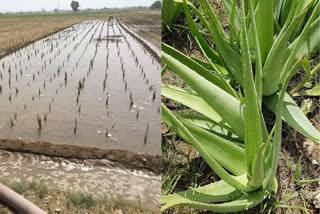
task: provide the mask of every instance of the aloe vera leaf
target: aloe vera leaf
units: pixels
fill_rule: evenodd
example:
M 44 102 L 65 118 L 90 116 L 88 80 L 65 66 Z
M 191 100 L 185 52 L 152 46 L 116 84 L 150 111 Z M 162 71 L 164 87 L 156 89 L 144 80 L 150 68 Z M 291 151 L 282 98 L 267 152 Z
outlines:
M 162 3 L 162 8 L 161 12 L 162 16 L 161 15 L 162 26 L 164 27 L 168 25 L 170 26 L 175 20 L 182 10 L 182 6 L 181 5 L 176 3 L 172 0 L 163 0 Z
M 183 205 L 199 209 L 211 211 L 217 213 L 233 213 L 241 211 L 244 211 L 256 206 L 266 199 L 267 198 L 269 194 L 266 192 L 260 191 L 256 191 L 258 192 L 252 192 L 245 194 L 241 197 L 233 201 L 216 204 L 212 204 L 199 202 L 185 199 L 186 200 L 182 203 L 178 204 L 179 205 Z M 162 212 L 164 210 L 171 207 L 172 206 L 165 206 L 161 208 Z
M 241 40 L 242 38 L 241 49 L 242 51 L 243 73 L 245 96 L 245 144 L 246 158 L 247 172 L 250 177 L 252 176 L 252 165 L 259 148 L 263 141 L 262 127 L 256 124 L 261 124 L 260 106 L 258 102 L 256 89 L 254 84 L 252 67 L 251 66 L 251 60 L 250 56 L 249 47 L 248 37 L 244 14 L 243 13 L 242 22 L 243 27 Z M 244 11 L 244 4 L 242 1 L 242 8 Z M 251 1 L 249 1 L 250 6 Z
M 289 24 L 288 20 L 288 26 L 284 26 L 275 42 L 270 51 L 263 69 L 263 78 L 262 82 L 263 88 L 263 95 L 268 96 L 276 93 L 279 89 L 280 80 L 281 76 L 281 72 L 283 68 L 283 64 L 287 58 L 285 58 L 287 51 L 286 47 L 288 42 L 289 42 L 290 36 L 292 32 L 303 18 L 306 12 L 305 10 L 304 13 L 300 14 L 299 16 L 295 17 L 293 21 Z
M 175 58 L 171 56 L 163 50 L 162 53 L 162 60 L 169 68 L 189 85 L 204 101 L 220 115 L 224 115 L 224 119 L 230 126 L 235 132 L 238 136 L 244 139 L 244 134 L 242 104 L 236 98 L 229 94 L 219 87 L 213 84 L 193 70 L 189 67 L 179 61 Z
M 277 100 L 276 111 L 275 132 L 273 140 L 273 147 L 271 157 L 272 155 L 271 164 L 271 168 L 269 172 L 267 172 L 265 178 L 263 182 L 263 187 L 266 188 L 271 185 L 272 181 L 276 174 L 278 162 L 280 154 L 280 149 L 282 141 L 282 119 L 284 111 L 283 110 L 284 103 L 286 92 L 289 82 L 291 78 L 294 74 L 296 70 L 301 64 L 304 58 L 300 58 L 294 65 L 289 72 L 281 89 L 279 92 L 279 95 Z
M 259 104 L 261 107 L 262 99 L 262 65 L 264 62 L 267 55 L 268 54 L 266 53 L 264 57 L 263 52 L 267 50 L 267 53 L 270 49 L 270 48 L 265 45 L 267 44 L 263 44 L 265 46 L 260 48 L 261 44 L 261 42 L 263 43 L 264 40 L 268 40 L 267 35 L 258 34 L 258 29 L 259 31 L 261 27 L 259 28 L 256 23 L 255 18 L 253 6 L 251 1 L 248 2 L 250 16 L 251 20 L 251 24 L 255 46 L 256 67 L 255 83 Z M 261 0 L 263 1 L 260 1 L 258 10 L 266 10 L 261 7 L 265 4 L 265 0 Z M 260 15 L 259 13 L 257 19 L 257 23 L 262 22 Z M 267 31 L 269 30 L 263 30 L 264 33 L 268 34 Z M 272 3 L 269 7 L 271 6 L 271 16 L 272 14 Z M 272 40 L 271 40 L 273 43 L 273 36 L 272 34 Z M 265 14 L 266 12 L 267 11 L 262 12 Z M 264 48 L 265 50 L 262 49 Z
M 252 178 L 250 181 L 250 185 L 252 185 L 254 187 L 259 187 L 263 184 L 264 176 L 264 153 L 266 145 L 265 144 L 261 144 L 259 149 L 257 153 L 254 161 L 252 167 Z
M 221 202 L 233 200 L 237 199 L 241 196 L 241 192 L 232 187 L 222 180 L 197 188 L 193 188 L 189 190 L 173 194 L 167 195 L 161 197 L 161 203 L 164 204 L 162 210 L 187 203 L 190 201 L 199 202 Z
M 215 111 L 198 95 L 194 92 L 185 90 L 175 86 L 167 85 L 162 85 L 162 96 L 166 97 L 184 105 L 204 115 L 217 123 L 222 125 L 226 128 L 228 126 L 225 121 L 223 121 L 222 117 Z
M 215 85 L 221 88 L 233 96 L 236 97 L 236 95 L 234 91 L 228 83 L 223 79 L 221 77 L 214 74 L 191 58 L 185 55 L 179 51 L 163 43 L 162 47 L 162 51 L 168 54 L 172 57 L 179 61 L 182 64 L 189 67 L 191 69 Z
M 213 121 L 207 117 L 202 115 L 194 114 L 182 114 L 178 113 L 177 115 L 181 118 L 182 118 L 186 121 L 196 126 L 200 127 L 221 137 L 227 140 L 229 140 L 239 145 L 243 146 L 243 142 L 237 135 L 233 134 L 233 132 L 230 128 L 222 126 L 222 125 Z
M 192 145 L 196 147 L 186 134 L 187 133 L 182 131 L 178 127 L 177 128 L 172 120 L 173 117 L 178 120 L 179 123 L 184 126 L 187 131 L 197 140 L 210 156 L 212 158 L 221 166 L 228 170 L 232 173 L 236 175 L 242 175 L 246 173 L 244 154 L 244 149 L 236 145 L 232 142 L 218 136 L 212 133 L 194 125 L 183 119 L 173 114 L 171 118 L 169 114 L 167 114 L 162 117 L 163 121 L 167 124 L 167 126 L 175 132 L 186 141 Z
M 220 54 L 226 65 L 227 66 L 234 77 L 240 84 L 241 85 L 243 85 L 243 80 L 241 66 L 241 58 L 239 54 L 234 50 L 232 48 L 227 42 L 223 31 L 217 17 L 216 16 L 212 9 L 210 4 L 208 0 L 207 0 L 200 1 L 201 4 L 205 14 L 209 17 L 206 21 L 205 19 L 204 22 L 208 23 L 206 25 L 214 41 L 217 48 L 218 53 Z
M 288 74 L 291 70 L 290 70 L 294 63 L 296 59 L 296 55 L 298 51 L 300 48 L 300 44 L 305 42 L 302 40 L 307 40 L 309 39 L 304 37 L 307 35 L 308 35 L 309 31 L 308 30 L 312 25 L 314 19 L 315 21 L 316 17 L 319 17 L 320 5 L 320 1 L 318 1 L 315 6 L 309 19 L 305 27 L 301 33 L 298 40 L 296 44 L 293 48 L 281 72 L 281 82 L 284 82 Z
M 242 175 L 246 173 L 245 156 L 244 149 L 235 144 L 230 141 L 194 125 L 181 118 L 178 118 L 182 123 L 188 130 L 199 142 L 202 146 L 206 148 L 206 151 L 210 153 L 215 160 L 223 167 L 232 173 L 236 175 Z
M 191 14 L 189 8 L 188 8 L 186 0 L 183 0 L 183 5 L 186 16 L 188 23 L 189 26 L 193 36 L 195 37 L 198 44 L 201 49 L 206 56 L 208 60 L 209 60 L 213 63 L 221 63 L 218 54 L 209 46 L 207 42 L 202 35 L 198 30 L 191 16 Z M 194 8 L 193 9 L 193 10 L 198 12 L 199 15 L 201 13 L 191 4 L 188 5 Z
M 319 29 L 320 22 L 320 18 L 317 18 L 310 26 L 310 27 L 306 29 L 306 33 L 303 35 L 298 37 L 289 45 L 288 49 L 289 49 L 288 53 L 290 54 L 293 50 L 296 45 L 297 45 L 297 48 L 296 53 L 294 58 L 297 59 L 303 55 L 305 54 L 307 55 L 311 54 L 314 49 L 320 45 L 320 36 L 319 38 L 320 32 L 320 27 Z M 298 43 L 299 40 L 299 44 L 296 43 Z M 299 38 L 302 37 L 304 38 Z
M 207 150 L 190 132 L 182 123 L 166 106 L 162 104 L 162 118 L 165 123 L 175 131 L 178 135 L 182 137 L 195 148 L 208 164 L 220 178 L 230 185 L 234 187 L 239 190 L 246 191 L 252 191 L 255 189 L 248 185 L 248 181 L 247 174 L 244 174 L 240 176 L 234 176 L 230 174 L 221 166 L 219 164 L 211 154 Z M 234 164 L 238 164 L 236 161 Z M 239 155 L 237 158 L 241 157 Z M 229 144 L 232 145 L 232 143 Z
M 274 31 L 273 12 L 273 1 L 267 0 L 260 0 L 257 7 L 256 22 L 257 33 L 258 37 L 261 54 L 261 61 L 262 65 L 264 64 L 268 54 L 273 44 Z M 250 17 L 254 18 L 254 14 L 251 14 Z M 252 1 L 249 1 L 249 12 L 250 10 L 250 2 Z
M 320 133 L 311 123 L 308 119 L 303 113 L 299 107 L 290 96 L 289 94 L 285 94 L 284 98 L 283 109 L 283 119 L 292 127 L 309 139 L 314 141 L 318 143 L 320 143 Z M 274 112 L 276 112 L 276 108 L 277 102 L 279 95 L 279 93 L 276 94 L 268 97 L 264 97 L 264 102 L 268 108 Z

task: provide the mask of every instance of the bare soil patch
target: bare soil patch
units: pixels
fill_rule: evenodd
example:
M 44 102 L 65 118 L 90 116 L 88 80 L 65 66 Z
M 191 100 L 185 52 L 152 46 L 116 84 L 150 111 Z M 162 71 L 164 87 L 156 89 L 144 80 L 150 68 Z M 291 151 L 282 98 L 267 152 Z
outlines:
M 83 18 L 77 17 L 68 17 L 70 18 L 62 17 L 40 17 L 42 18 L 36 17 L 20 18 L 16 17 L 12 18 L 0 18 L 0 57 L 8 52 L 33 42 L 48 35 L 61 30 L 70 26 L 83 20 Z

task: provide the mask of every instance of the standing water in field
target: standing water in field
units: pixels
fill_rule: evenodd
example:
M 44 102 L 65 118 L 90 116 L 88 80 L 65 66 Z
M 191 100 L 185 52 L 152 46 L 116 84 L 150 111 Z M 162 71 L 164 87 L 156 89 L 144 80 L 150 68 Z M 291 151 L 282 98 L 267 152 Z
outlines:
M 146 153 L 157 156 L 161 152 L 160 147 L 160 65 L 154 56 L 134 37 L 130 34 L 114 19 L 100 20 L 85 21 L 16 51 L 0 60 L 0 136 L 8 138 L 19 138 L 37 141 L 45 141 L 58 144 L 66 144 L 107 149 L 118 149 L 127 150 L 137 153 Z

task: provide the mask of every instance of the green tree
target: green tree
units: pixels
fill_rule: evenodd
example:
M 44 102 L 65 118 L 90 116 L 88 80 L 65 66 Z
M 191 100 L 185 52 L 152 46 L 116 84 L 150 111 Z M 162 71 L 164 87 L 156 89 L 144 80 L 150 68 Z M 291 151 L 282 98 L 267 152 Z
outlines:
M 78 9 L 80 5 L 78 1 L 72 1 L 71 3 L 71 7 L 74 12 L 78 11 Z

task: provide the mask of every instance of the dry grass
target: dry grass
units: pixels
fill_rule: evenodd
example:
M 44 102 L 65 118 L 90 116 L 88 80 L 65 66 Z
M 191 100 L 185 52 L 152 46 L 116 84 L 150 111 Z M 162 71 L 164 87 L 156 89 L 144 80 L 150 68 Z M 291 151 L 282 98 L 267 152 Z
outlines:
M 56 190 L 49 189 L 43 181 L 39 180 L 30 182 L 25 180 L 16 181 L 12 181 L 2 180 L 3 183 L 22 195 L 26 198 L 31 201 L 49 214 L 54 213 L 108 213 L 112 214 L 127 213 L 159 213 L 159 208 L 146 208 L 139 202 L 135 202 L 117 198 L 113 199 L 101 197 L 98 198 L 86 193 L 82 192 L 68 192 Z M 14 212 L 0 202 L 0 214 L 10 214 Z

